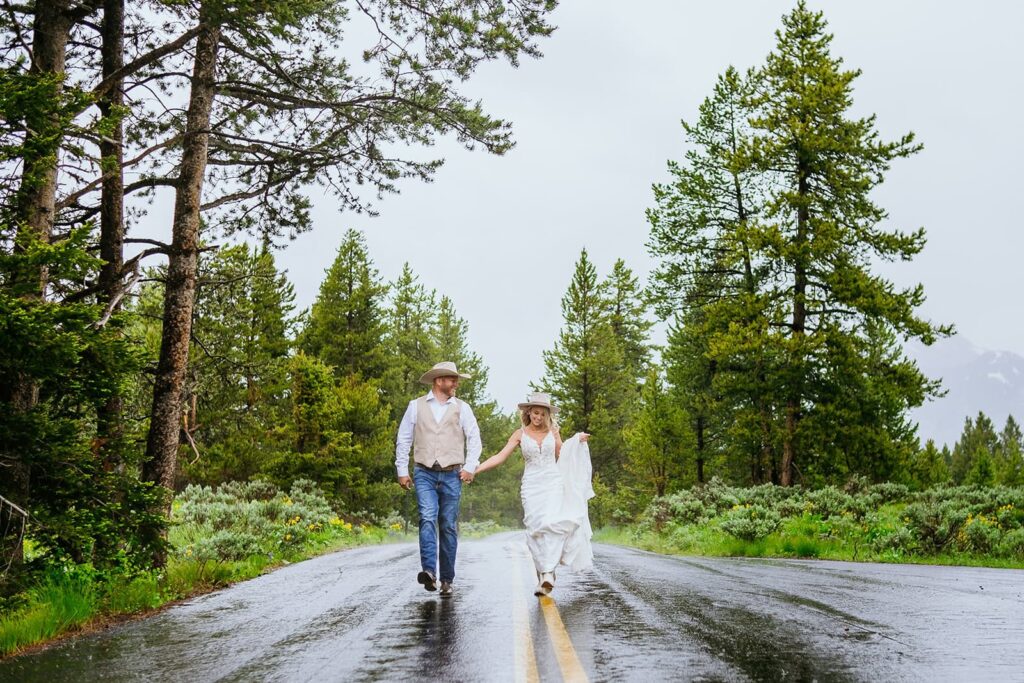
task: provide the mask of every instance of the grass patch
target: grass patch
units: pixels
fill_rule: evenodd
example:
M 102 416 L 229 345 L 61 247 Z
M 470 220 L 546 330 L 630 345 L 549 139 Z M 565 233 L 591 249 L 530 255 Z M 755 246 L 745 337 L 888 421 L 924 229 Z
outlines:
M 96 612 L 98 602 L 96 588 L 90 579 L 82 576 L 54 574 L 47 577 L 28 593 L 26 604 L 11 614 L 0 618 L 0 654 L 7 654 L 16 650 L 21 646 L 47 640 L 59 634 L 76 629 L 89 620 Z

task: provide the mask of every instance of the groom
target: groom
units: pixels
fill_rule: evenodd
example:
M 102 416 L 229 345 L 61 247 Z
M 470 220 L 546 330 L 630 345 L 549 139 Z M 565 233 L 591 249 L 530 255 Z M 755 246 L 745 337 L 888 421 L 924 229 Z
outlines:
M 421 568 L 417 581 L 429 591 L 437 590 L 438 553 L 440 557 L 440 593 L 442 597 L 451 597 L 457 546 L 457 525 L 462 483 L 472 481 L 481 453 L 481 442 L 478 424 L 469 405 L 455 397 L 460 379 L 469 379 L 469 375 L 459 373 L 454 362 L 440 362 L 421 376 L 420 381 L 432 388 L 426 395 L 410 401 L 399 428 L 396 446 L 396 466 L 399 484 L 407 490 L 414 486 L 408 468 L 408 457 L 411 446 L 415 463 L 415 490 L 419 511 L 419 541 Z

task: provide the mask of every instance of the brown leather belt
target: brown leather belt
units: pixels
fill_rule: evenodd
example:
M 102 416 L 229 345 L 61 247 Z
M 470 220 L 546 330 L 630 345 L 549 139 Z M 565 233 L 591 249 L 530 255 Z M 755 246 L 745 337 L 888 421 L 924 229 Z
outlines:
M 444 472 L 457 471 L 463 467 L 463 464 L 456 464 L 444 467 L 440 466 L 438 462 L 435 462 L 433 466 L 428 467 L 419 463 L 416 463 L 416 467 L 421 469 Z

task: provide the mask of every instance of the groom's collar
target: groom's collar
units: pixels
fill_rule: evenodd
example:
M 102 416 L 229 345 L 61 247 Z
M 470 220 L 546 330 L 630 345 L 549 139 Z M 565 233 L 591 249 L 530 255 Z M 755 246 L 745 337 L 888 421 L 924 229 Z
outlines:
M 438 401 L 433 391 L 429 391 L 426 397 L 426 401 Z M 443 403 L 445 404 L 450 404 L 457 400 L 457 397 L 453 396 Z

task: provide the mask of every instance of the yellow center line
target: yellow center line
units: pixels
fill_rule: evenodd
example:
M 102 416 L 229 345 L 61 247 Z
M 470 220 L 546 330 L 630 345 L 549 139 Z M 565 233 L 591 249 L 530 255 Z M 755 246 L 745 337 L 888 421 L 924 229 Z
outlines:
M 561 670 L 564 681 L 574 683 L 583 683 L 589 680 L 581 664 L 563 623 L 554 600 L 548 596 L 539 597 L 542 612 L 553 644 L 557 662 Z
M 529 612 L 525 596 L 526 595 L 519 563 L 513 561 L 512 566 L 513 587 L 513 621 L 515 652 L 515 682 L 520 683 L 539 683 L 539 676 L 530 627 Z

